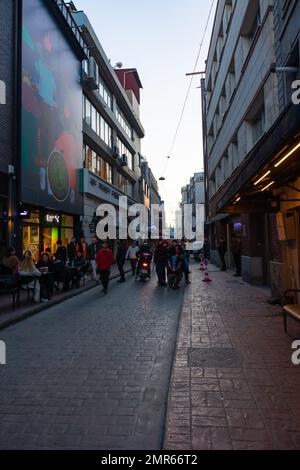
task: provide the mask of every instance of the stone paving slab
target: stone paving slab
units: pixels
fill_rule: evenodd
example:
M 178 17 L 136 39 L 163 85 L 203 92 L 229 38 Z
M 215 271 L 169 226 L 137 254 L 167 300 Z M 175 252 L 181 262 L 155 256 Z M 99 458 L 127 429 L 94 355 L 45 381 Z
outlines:
M 300 368 L 292 365 L 291 339 L 284 334 L 281 310 L 278 306 L 270 306 L 267 302 L 268 295 L 266 291 L 241 282 L 237 284 L 232 281 L 232 274 L 218 272 L 211 266 L 211 275 L 213 282 L 209 284 L 202 283 L 202 273 L 193 267 L 193 282 L 190 290 L 186 290 L 170 387 L 164 446 L 165 450 L 256 449 L 300 449 Z M 195 349 L 209 353 L 213 348 L 234 349 L 242 361 L 241 367 L 231 368 L 217 367 L 207 368 L 188 366 L 189 351 Z M 290 330 L 296 336 L 300 336 L 299 325 L 291 323 Z
M 33 316 L 0 332 L 0 339 L 6 342 L 7 352 L 7 365 L 0 368 L 0 449 L 92 449 L 159 450 L 162 446 L 168 392 L 183 296 L 183 291 L 176 292 L 157 287 L 155 277 L 148 283 L 135 282 L 130 275 L 125 284 L 110 283 L 108 296 L 101 296 L 101 286 L 50 308 L 41 315 Z

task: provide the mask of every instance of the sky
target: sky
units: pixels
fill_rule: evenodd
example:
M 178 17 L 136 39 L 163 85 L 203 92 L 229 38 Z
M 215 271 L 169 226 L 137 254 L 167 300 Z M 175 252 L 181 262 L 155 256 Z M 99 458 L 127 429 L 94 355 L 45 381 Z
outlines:
M 140 109 L 142 122 L 146 135 L 142 142 L 142 153 L 147 159 L 156 178 L 165 177 L 166 181 L 159 184 L 160 193 L 164 201 L 169 223 L 173 222 L 174 215 L 181 198 L 181 188 L 188 183 L 193 174 L 203 170 L 201 101 L 200 78 L 195 76 L 181 126 L 171 156 L 170 151 L 177 127 L 190 80 L 185 74 L 193 71 L 211 5 L 213 0 L 114 0 L 110 1 L 98 0 L 74 0 L 77 9 L 85 11 L 112 65 L 121 62 L 125 68 L 136 68 L 143 84 Z M 198 64 L 197 71 L 205 71 L 205 62 L 209 45 L 214 16 L 213 13 L 207 32 Z

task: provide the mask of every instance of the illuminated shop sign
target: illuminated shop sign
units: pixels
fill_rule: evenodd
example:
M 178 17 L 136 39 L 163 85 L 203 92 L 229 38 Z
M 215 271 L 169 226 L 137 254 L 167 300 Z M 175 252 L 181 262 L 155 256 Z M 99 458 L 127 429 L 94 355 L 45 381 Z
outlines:
M 49 223 L 55 223 L 59 224 L 60 222 L 60 215 L 54 214 L 47 214 L 46 217 L 46 222 Z

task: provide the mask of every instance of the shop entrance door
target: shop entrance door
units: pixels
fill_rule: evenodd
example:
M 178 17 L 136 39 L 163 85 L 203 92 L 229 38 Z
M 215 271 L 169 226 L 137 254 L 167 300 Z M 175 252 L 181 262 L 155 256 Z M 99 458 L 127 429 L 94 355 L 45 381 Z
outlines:
M 37 225 L 23 225 L 22 231 L 23 233 L 23 253 L 28 250 L 31 252 L 32 256 L 35 261 L 38 261 L 40 255 L 39 244 L 39 226 Z
M 43 231 L 43 251 L 46 251 L 47 248 L 51 250 L 52 256 L 56 251 L 57 247 L 58 235 L 58 227 L 55 227 L 51 228 L 44 228 Z

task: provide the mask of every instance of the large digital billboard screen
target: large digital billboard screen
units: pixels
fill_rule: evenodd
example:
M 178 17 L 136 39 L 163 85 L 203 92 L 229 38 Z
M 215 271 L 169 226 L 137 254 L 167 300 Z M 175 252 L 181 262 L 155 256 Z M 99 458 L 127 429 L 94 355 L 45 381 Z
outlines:
M 48 208 L 76 214 L 82 214 L 83 208 L 83 197 L 79 190 L 80 172 L 82 165 L 82 92 L 80 76 L 80 63 L 53 17 L 42 0 L 23 0 L 22 61 L 22 155 L 21 161 L 22 171 L 22 201 Z

